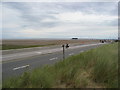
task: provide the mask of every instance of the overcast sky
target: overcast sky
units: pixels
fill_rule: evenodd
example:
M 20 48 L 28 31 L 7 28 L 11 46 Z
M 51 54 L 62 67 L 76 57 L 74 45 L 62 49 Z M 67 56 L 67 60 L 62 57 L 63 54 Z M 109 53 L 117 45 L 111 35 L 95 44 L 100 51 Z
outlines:
M 3 31 L 2 36 L 3 34 L 3 39 L 22 39 L 51 38 L 70 38 L 74 37 L 83 38 L 98 38 L 96 39 L 103 38 L 117 38 L 118 36 L 118 3 L 116 2 L 68 2 L 20 2 L 3 2 L 5 3 L 2 3 L 3 14 L 2 12 L 3 18 Z

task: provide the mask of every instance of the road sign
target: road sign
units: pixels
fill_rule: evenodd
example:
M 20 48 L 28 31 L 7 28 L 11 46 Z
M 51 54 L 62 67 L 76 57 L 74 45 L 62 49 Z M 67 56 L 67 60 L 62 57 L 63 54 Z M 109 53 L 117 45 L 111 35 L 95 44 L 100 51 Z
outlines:
M 69 48 L 69 45 L 68 44 L 64 45 L 65 44 L 62 45 L 63 49 L 63 61 L 65 58 L 65 47 L 68 48 Z

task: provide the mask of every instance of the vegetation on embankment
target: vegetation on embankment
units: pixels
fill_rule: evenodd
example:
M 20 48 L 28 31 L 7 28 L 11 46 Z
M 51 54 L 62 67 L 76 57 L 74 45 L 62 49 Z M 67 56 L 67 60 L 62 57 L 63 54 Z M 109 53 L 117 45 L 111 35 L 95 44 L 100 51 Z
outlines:
M 37 47 L 42 47 L 56 45 L 54 44 L 42 45 L 10 45 L 4 44 L 3 43 L 2 48 L 0 48 L 1 49 L 3 50 L 16 49 L 28 48 Z
M 22 76 L 14 78 L 12 78 L 3 82 L 3 88 L 117 88 L 118 86 L 118 43 L 113 43 L 115 44 L 104 45 L 98 48 L 90 50 L 86 52 L 81 53 L 78 55 L 72 56 L 53 65 L 48 65 L 41 68 L 38 68 L 36 69 L 31 72 L 25 72 Z

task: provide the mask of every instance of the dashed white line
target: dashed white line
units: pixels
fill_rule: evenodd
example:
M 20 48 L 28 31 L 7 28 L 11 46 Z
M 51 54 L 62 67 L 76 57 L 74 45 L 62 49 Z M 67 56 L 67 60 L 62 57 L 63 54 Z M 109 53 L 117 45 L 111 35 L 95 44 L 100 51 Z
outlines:
M 85 51 L 81 51 L 79 52 L 83 52 Z
M 70 53 L 69 56 L 73 55 L 75 53 Z
M 54 58 L 48 59 L 51 60 L 55 60 L 59 58 L 56 57 Z
M 36 52 L 37 54 L 41 54 L 43 52 Z
M 13 70 L 17 70 L 23 68 L 29 67 L 31 65 L 24 65 L 26 66 L 22 66 L 14 68 L 13 69 Z

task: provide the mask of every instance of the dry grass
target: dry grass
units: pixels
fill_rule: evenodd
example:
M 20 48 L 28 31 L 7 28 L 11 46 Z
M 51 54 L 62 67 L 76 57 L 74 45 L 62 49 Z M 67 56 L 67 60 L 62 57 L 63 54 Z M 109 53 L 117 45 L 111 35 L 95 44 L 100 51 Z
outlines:
M 68 43 L 76 43 L 83 44 L 88 43 L 99 42 L 99 40 L 4 40 L 3 39 L 2 44 L 9 45 L 48 45 L 52 44 L 56 45 Z
M 92 43 L 99 42 L 99 40 L 3 40 L 2 45 L 2 49 L 0 46 L 0 49 L 4 50 L 13 49 L 29 48 L 36 47 L 43 47 L 56 45 L 60 45 L 68 43 L 69 44 L 74 44 L 72 43 L 79 44 L 85 44 L 90 43 L 88 44 Z

